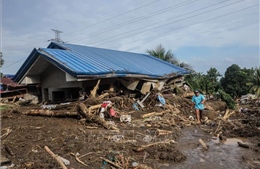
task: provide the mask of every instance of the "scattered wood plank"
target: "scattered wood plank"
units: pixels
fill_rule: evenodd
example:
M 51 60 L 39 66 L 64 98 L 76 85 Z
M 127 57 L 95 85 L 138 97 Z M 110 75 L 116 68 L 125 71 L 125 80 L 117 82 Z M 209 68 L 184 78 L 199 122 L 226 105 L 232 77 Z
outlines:
M 166 113 L 170 113 L 172 111 L 170 110 L 164 110 L 166 111 L 158 112 L 154 112 L 145 114 L 140 117 L 145 118 L 155 116 L 161 116 Z
M 173 131 L 166 130 L 156 129 L 158 133 L 158 136 L 163 135 L 171 134 L 172 132 Z
M 67 168 L 63 162 L 58 155 L 54 154 L 48 147 L 49 146 L 45 146 L 44 148 L 56 161 L 62 168 L 63 169 L 67 169 Z

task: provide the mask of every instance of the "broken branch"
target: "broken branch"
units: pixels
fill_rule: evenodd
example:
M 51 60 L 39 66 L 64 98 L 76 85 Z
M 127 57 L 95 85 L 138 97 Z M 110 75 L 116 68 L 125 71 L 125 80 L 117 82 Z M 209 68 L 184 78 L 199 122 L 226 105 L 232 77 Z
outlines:
M 49 146 L 45 146 L 44 148 L 56 161 L 62 168 L 63 169 L 67 169 L 67 168 L 58 155 L 54 154 L 48 147 Z
M 224 121 L 226 121 L 229 117 L 235 113 L 235 111 L 231 111 L 230 113 L 230 110 L 226 110 L 226 112 L 223 118 Z
M 162 144 L 176 143 L 175 142 L 174 140 L 164 140 L 166 141 L 161 141 L 153 143 L 147 144 L 148 145 L 143 145 L 135 150 L 139 152 L 141 151 L 144 151 L 145 149 L 155 145 Z
M 2 135 L 1 135 L 0 139 L 1 138 L 8 136 L 12 131 L 12 129 L 8 128 L 4 129 L 6 130 L 6 133 Z
M 76 160 L 77 161 L 81 164 L 87 167 L 90 167 L 82 161 L 77 157 L 78 156 L 72 153 L 69 153 L 74 156 Z

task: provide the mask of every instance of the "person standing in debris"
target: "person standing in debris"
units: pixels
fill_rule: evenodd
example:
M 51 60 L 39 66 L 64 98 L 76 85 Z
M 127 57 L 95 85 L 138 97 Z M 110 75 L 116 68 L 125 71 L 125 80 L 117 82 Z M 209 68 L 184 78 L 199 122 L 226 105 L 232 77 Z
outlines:
M 202 116 L 202 112 L 204 109 L 204 104 L 206 100 L 203 94 L 200 94 L 198 90 L 195 90 L 194 93 L 195 94 L 192 98 L 192 102 L 191 109 L 195 108 L 195 112 L 198 123 L 199 124 L 201 124 Z

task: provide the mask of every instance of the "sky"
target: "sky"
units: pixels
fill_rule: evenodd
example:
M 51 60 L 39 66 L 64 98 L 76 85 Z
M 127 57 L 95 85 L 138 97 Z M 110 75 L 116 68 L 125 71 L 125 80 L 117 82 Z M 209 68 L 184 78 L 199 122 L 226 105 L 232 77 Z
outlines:
M 179 62 L 189 63 L 196 72 L 200 72 L 204 74 L 211 68 L 215 68 L 223 75 L 229 66 L 236 64 L 242 68 L 250 68 L 260 66 L 259 39 L 259 0 L 179 0 L 177 1 L 169 0 L 72 0 L 1 0 L 0 14 L 1 24 L 0 51 L 2 51 L 5 62 L 2 68 L 3 74 L 15 74 L 24 62 L 34 48 L 46 48 L 51 41 L 55 36 L 54 30 L 62 31 L 59 36 L 63 42 L 88 46 L 139 53 L 146 53 L 146 51 L 154 49 L 161 44 L 167 51 L 170 50 L 175 56 Z

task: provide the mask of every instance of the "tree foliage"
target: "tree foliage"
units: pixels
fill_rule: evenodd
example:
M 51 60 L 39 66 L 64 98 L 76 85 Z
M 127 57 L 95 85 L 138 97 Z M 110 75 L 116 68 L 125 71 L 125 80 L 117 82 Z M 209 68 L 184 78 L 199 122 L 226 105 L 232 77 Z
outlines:
M 248 83 L 246 84 L 250 87 L 249 91 L 252 93 L 258 95 L 256 96 L 260 96 L 260 67 L 257 68 L 257 66 L 253 71 L 251 78 L 250 78 Z
M 154 49 L 156 50 L 147 50 L 147 53 L 151 55 L 161 59 L 165 61 L 169 62 L 176 65 L 179 65 L 179 63 L 175 56 L 170 50 L 166 51 L 164 47 L 161 44 L 159 45 Z
M 222 101 L 223 101 L 227 104 L 227 108 L 234 109 L 236 108 L 236 103 L 230 95 L 223 91 L 224 90 L 219 89 L 218 92 L 219 95 Z
M 221 76 L 219 72 L 218 72 L 216 68 L 210 68 L 206 75 L 202 73 L 198 73 L 194 72 L 190 74 L 185 77 L 185 81 L 186 81 L 191 85 L 193 89 L 198 89 L 204 92 L 209 95 L 214 94 L 220 87 L 219 80 L 217 79 Z
M 224 76 L 221 80 L 221 85 L 224 91 L 229 94 L 234 98 L 239 97 L 248 93 L 249 89 L 247 83 L 250 78 L 250 76 L 247 69 L 241 69 L 238 65 L 234 64 L 227 68 L 227 69 Z

